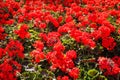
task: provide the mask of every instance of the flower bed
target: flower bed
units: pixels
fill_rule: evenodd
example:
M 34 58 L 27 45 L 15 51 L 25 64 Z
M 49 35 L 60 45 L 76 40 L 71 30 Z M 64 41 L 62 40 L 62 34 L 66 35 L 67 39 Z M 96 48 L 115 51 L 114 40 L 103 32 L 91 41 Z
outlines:
M 120 62 L 119 64 L 120 58 L 120 0 L 0 0 L 0 80 L 58 80 L 120 80 Z

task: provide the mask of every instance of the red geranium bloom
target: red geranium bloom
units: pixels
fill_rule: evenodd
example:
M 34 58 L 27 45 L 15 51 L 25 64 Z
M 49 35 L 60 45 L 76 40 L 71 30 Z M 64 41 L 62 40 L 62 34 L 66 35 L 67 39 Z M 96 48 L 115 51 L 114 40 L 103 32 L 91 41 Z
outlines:
M 59 27 L 59 23 L 58 23 L 57 19 L 53 18 L 55 17 L 49 16 L 49 19 L 55 27 Z
M 47 34 L 43 33 L 40 33 L 39 36 L 40 37 L 45 41 L 49 40 L 48 39 Z
M 37 50 L 33 50 L 30 54 L 30 55 L 33 59 L 33 61 L 36 61 L 34 62 L 39 63 L 41 59 L 42 61 L 45 57 L 44 53 L 40 51 L 42 50 L 38 49 Z
M 72 16 L 67 16 L 66 19 L 65 23 L 66 22 L 67 23 L 72 21 L 73 20 Z
M 4 40 L 7 35 L 8 34 L 0 33 L 0 40 Z
M 4 29 L 0 26 L 0 40 L 4 40 L 7 35 L 7 34 L 4 33 Z
M 57 80 L 69 80 L 69 78 L 70 77 L 66 76 L 61 77 L 63 76 L 59 76 L 58 75 Z
M 96 47 L 96 43 L 91 39 L 84 37 L 82 39 L 83 44 L 87 46 L 90 46 L 91 49 L 94 49 Z
M 68 76 L 64 76 L 63 75 L 62 80 L 69 80 L 69 77 Z
M 119 56 L 115 56 L 111 59 L 117 64 L 118 64 L 119 68 L 120 66 L 120 57 Z
M 114 42 L 114 38 L 110 37 L 105 37 L 107 38 L 103 38 L 102 41 L 102 46 L 108 49 L 109 50 L 113 50 L 116 45 L 116 42 Z
M 12 25 L 14 22 L 15 21 L 11 19 L 11 20 L 6 21 L 6 24 Z
M 22 68 L 20 64 L 18 62 L 11 60 L 3 60 L 5 61 L 1 64 L 0 65 L 0 79 L 3 80 L 9 80 L 7 79 L 12 80 L 17 80 L 17 74 L 16 76 L 17 72 L 21 72 L 21 68 Z
M 97 39 L 101 38 L 101 31 L 97 30 L 93 30 L 95 31 L 91 33 L 91 34 L 95 40 L 99 40 Z
M 77 56 L 75 51 L 74 50 L 70 50 L 66 52 L 66 57 L 70 58 L 71 59 L 76 59 Z
M 43 42 L 39 41 L 35 41 L 35 43 L 33 45 L 36 49 L 43 50 L 44 46 Z
M 3 30 L 2 26 L 0 26 L 0 33 L 4 32 L 4 28 Z
M 79 68 L 75 67 L 74 68 L 70 70 L 69 74 L 72 78 L 77 79 L 79 76 Z
M 49 34 L 48 32 L 47 40 L 47 44 L 48 46 L 52 46 L 58 42 L 59 40 L 60 34 L 57 32 L 50 32 Z
M 20 42 L 16 40 L 11 40 L 7 45 L 5 49 L 9 56 L 12 57 L 16 56 L 22 58 L 24 58 L 24 53 L 23 55 L 24 48 Z
M 68 71 L 70 69 L 74 67 L 75 66 L 73 60 L 67 57 L 65 57 L 63 61 L 64 61 L 64 64 L 61 64 L 65 66 L 65 70 Z M 62 68 L 61 69 L 62 71 Z M 67 70 L 67 69 L 68 69 L 68 70 Z
M 100 30 L 102 34 L 101 33 L 101 37 L 104 37 L 102 38 L 110 36 L 111 31 L 109 30 L 111 29 L 105 26 L 102 26 L 98 29 Z
M 60 52 L 65 50 L 65 48 L 62 44 L 61 42 L 58 42 L 54 45 L 53 50 Z
M 58 22 L 61 23 L 63 19 L 63 17 L 61 16 L 58 17 Z
M 105 73 L 103 74 L 108 75 L 115 75 L 119 73 L 120 72 L 120 68 L 118 66 L 112 59 L 103 57 L 99 57 L 98 61 L 99 67 L 103 72 L 105 69 Z
M 46 28 L 46 23 L 40 23 L 39 28 L 44 28 L 42 29 Z
M 30 38 L 30 33 L 26 31 L 30 28 L 28 26 L 24 24 L 24 26 L 23 24 L 20 28 L 20 30 L 15 30 L 15 33 L 22 39 L 26 38 Z

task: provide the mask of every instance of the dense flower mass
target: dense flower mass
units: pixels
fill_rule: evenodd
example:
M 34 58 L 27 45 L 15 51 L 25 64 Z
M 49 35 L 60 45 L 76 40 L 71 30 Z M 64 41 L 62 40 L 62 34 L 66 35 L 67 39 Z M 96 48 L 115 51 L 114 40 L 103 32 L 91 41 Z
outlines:
M 12 80 L 17 80 L 17 79 L 16 76 L 17 78 L 16 74 L 20 72 L 21 72 L 21 67 L 22 69 L 21 65 L 21 63 L 20 65 L 17 61 L 9 60 L 4 60 L 4 61 L 0 66 L 0 79 L 3 80 L 9 80 L 7 79 Z
M 120 0 L 0 0 L 0 80 L 54 80 L 52 79 L 59 80 L 115 80 L 119 80 L 120 68 L 120 22 Z
M 16 57 L 24 58 L 24 53 L 23 55 L 24 48 L 20 42 L 16 40 L 17 41 L 11 40 L 6 46 L 5 50 L 11 58 L 12 57 L 18 56 Z
M 103 74 L 108 75 L 115 75 L 119 73 L 120 71 L 120 66 L 119 68 L 118 63 L 114 62 L 112 59 L 101 57 L 99 57 L 98 62 L 99 62 L 99 66 L 101 70 L 105 70 L 107 71 Z

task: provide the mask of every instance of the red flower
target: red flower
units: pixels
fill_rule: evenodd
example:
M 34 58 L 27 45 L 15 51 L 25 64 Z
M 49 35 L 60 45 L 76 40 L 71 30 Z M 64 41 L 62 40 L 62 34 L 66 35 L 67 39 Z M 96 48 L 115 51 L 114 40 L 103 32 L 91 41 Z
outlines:
M 110 15 L 115 16 L 120 13 L 116 10 L 111 10 L 110 13 Z
M 70 58 L 71 59 L 76 59 L 77 56 L 75 51 L 74 50 L 70 50 L 66 52 L 66 57 Z
M 58 68 L 64 72 L 68 72 L 69 70 L 70 69 L 71 69 L 75 66 L 73 61 L 71 61 L 73 60 L 65 56 L 64 55 L 63 53 L 54 51 L 55 52 L 51 52 L 47 53 L 46 57 L 48 62 L 51 62 L 52 63 L 51 70 L 56 70 L 54 69 Z
M 120 57 L 119 56 L 115 56 L 111 59 L 120 67 L 120 62 L 119 64 L 120 60 Z
M 77 79 L 79 76 L 79 68 L 75 67 L 74 68 L 70 70 L 69 74 L 72 78 Z
M 91 34 L 95 40 L 99 40 L 97 39 L 101 38 L 101 31 L 97 30 L 93 30 L 95 31 L 91 33 Z
M 67 23 L 62 26 L 61 26 L 58 28 L 58 32 L 62 34 L 63 33 L 70 32 L 71 28 L 75 25 L 74 24 L 73 22 L 68 22 L 70 23 Z
M 20 14 L 18 21 L 18 23 L 25 21 L 24 20 L 24 16 L 21 16 Z
M 90 14 L 88 17 L 89 20 L 93 22 L 96 22 L 97 18 L 97 15 L 95 14 Z
M 46 23 L 40 23 L 39 28 L 44 28 L 42 29 L 46 28 Z
M 22 39 L 26 38 L 30 38 L 30 33 L 26 31 L 30 28 L 28 26 L 24 24 L 24 26 L 23 24 L 20 28 L 20 30 L 15 30 L 15 33 Z
M 61 16 L 58 17 L 58 22 L 61 23 L 63 19 L 63 17 Z
M 59 23 L 58 23 L 57 19 L 53 18 L 55 17 L 50 16 L 49 19 L 53 24 L 55 27 L 59 27 Z
M 12 65 L 9 64 L 5 62 L 1 65 L 0 66 L 3 72 L 11 72 L 13 70 Z M 4 66 L 3 67 L 3 65 L 4 65 Z
M 56 32 L 49 32 L 48 35 L 48 37 L 60 37 L 61 36 L 60 33 Z
M 57 80 L 69 80 L 69 78 L 70 77 L 66 76 L 61 77 L 63 76 L 59 76 L 58 75 Z
M 30 54 L 30 55 L 33 59 L 33 61 L 36 61 L 34 62 L 39 63 L 41 59 L 42 61 L 45 57 L 44 53 L 42 52 L 40 51 L 42 50 L 36 49 L 38 50 L 33 50 Z
M 118 66 L 112 59 L 103 57 L 99 57 L 98 61 L 99 67 L 103 72 L 105 69 L 105 73 L 103 74 L 108 75 L 115 75 L 119 73 L 120 72 L 120 68 Z
M 64 64 L 61 64 L 65 66 L 65 70 L 67 71 L 75 66 L 73 60 L 67 57 L 65 57 L 63 61 L 64 61 Z M 61 67 L 61 69 L 62 69 L 62 68 Z
M 63 76 L 61 80 L 69 80 L 69 77 L 67 76 Z
M 70 36 L 72 37 L 78 42 L 80 42 L 82 37 L 82 32 L 80 30 L 74 29 L 72 31 L 71 29 Z
M 33 45 L 36 49 L 43 50 L 44 46 L 43 42 L 39 41 L 35 41 L 35 43 Z
M 57 80 L 61 80 L 62 76 L 58 76 L 57 79 Z
M 14 22 L 14 20 L 9 20 L 5 22 L 7 23 L 6 24 L 12 25 Z
M 110 36 L 110 32 L 111 34 L 110 30 L 111 29 L 105 26 L 102 26 L 98 29 L 100 30 L 102 34 L 101 33 L 101 37 L 104 37 L 102 38 Z
M 24 48 L 20 42 L 16 40 L 11 40 L 7 45 L 5 49 L 9 56 L 12 57 L 16 56 L 22 58 L 24 58 L 24 53 L 23 55 Z
M 2 26 L 0 26 L 0 33 L 4 32 L 4 28 L 3 30 Z
M 8 34 L 4 33 L 4 29 L 0 26 L 0 40 L 4 40 L 7 35 Z
M 90 27 L 95 29 L 99 28 L 98 27 L 96 23 L 90 23 Z
M 48 46 L 53 46 L 55 44 L 59 41 L 60 34 L 57 32 L 50 32 L 49 34 L 48 32 L 47 43 Z
M 72 16 L 67 16 L 67 17 L 65 22 L 67 23 L 72 21 L 73 20 Z
M 82 40 L 83 44 L 87 46 L 90 46 L 91 49 L 94 49 L 96 47 L 96 43 L 91 39 L 83 37 Z
M 114 42 L 114 38 L 110 37 L 105 37 L 107 38 L 103 38 L 102 41 L 102 46 L 108 49 L 109 50 L 113 50 L 116 45 L 116 42 Z
M 21 66 L 18 62 L 11 60 L 3 60 L 5 61 L 1 64 L 0 65 L 0 79 L 3 80 L 9 80 L 7 79 L 12 80 L 17 80 L 17 74 L 16 76 L 17 72 L 20 72 L 21 70 Z
M 47 45 L 50 46 L 52 46 L 57 43 L 59 39 L 56 37 L 49 37 L 47 41 Z
M 62 44 L 61 42 L 58 42 L 54 45 L 53 50 L 60 52 L 65 50 L 65 48 Z
M 47 35 L 44 33 L 40 33 L 39 36 L 40 37 L 45 41 L 49 40 L 48 39 Z
M 0 33 L 0 40 L 4 40 L 7 35 L 8 34 L 2 33 Z

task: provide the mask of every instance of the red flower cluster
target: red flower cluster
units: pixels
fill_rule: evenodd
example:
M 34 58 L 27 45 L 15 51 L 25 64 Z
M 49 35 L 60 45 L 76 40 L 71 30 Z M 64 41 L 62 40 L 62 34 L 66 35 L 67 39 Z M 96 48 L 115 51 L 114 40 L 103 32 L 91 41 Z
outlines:
M 111 37 L 105 37 L 107 38 L 103 38 L 102 41 L 102 46 L 108 49 L 109 50 L 114 50 L 112 49 L 116 46 L 116 42 L 113 41 L 115 40 Z
M 98 3 L 104 4 L 104 1 L 89 1 L 83 0 L 82 2 L 75 0 L 68 1 L 70 0 L 63 1 L 59 0 L 55 1 L 55 6 L 52 1 L 53 0 L 49 1 L 43 0 L 44 3 L 41 2 L 40 0 L 34 1 L 26 1 L 24 7 L 20 8 L 21 3 L 14 2 L 10 2 L 7 0 L 6 3 L 8 3 L 11 7 L 10 6 L 10 10 L 14 12 L 14 14 L 17 14 L 18 20 L 18 22 L 22 22 L 26 20 L 27 21 L 31 21 L 32 19 L 35 21 L 33 21 L 36 27 L 43 28 L 43 29 L 46 28 L 47 24 L 50 22 L 55 26 L 53 27 L 58 27 L 58 32 L 63 33 L 63 32 L 67 32 L 70 33 L 71 37 L 72 37 L 78 42 L 80 42 L 87 46 L 91 46 L 89 47 L 94 48 L 96 47 L 96 40 L 100 39 L 101 38 L 111 37 L 110 34 L 115 31 L 115 28 L 107 19 L 109 16 L 110 15 L 119 17 L 118 13 L 120 12 L 116 10 L 110 10 L 108 9 L 116 5 L 118 5 L 117 4 L 119 0 L 116 0 L 113 5 L 113 1 L 110 1 L 111 4 L 106 4 L 109 6 L 105 6 L 103 5 L 99 6 Z M 30 36 L 30 34 L 26 31 L 23 29 L 21 29 L 15 32 L 15 33 L 19 35 L 19 37 L 23 39 L 25 38 L 29 38 Z M 66 16 L 65 18 L 61 15 L 58 17 L 54 17 L 55 15 L 53 15 L 49 12 L 53 11 L 56 15 L 56 12 L 61 13 L 65 11 L 66 12 Z M 89 27 L 94 30 L 87 33 L 86 28 Z M 77 4 L 81 3 L 83 2 L 86 6 L 87 5 L 86 7 L 82 7 Z M 78 21 L 77 25 L 73 17 L 72 18 L 73 14 Z M 60 25 L 63 20 L 64 22 L 64 19 L 66 23 L 61 26 Z M 114 44 L 114 47 L 110 49 L 109 49 L 109 45 L 108 47 L 104 47 L 107 48 L 108 50 L 114 50 L 112 49 L 116 46 Z M 63 5 L 62 7 L 60 3 L 64 3 L 62 4 L 67 7 L 64 8 Z M 10 5 L 12 4 L 16 5 L 14 7 Z M 91 4 L 91 3 L 95 5 L 93 7 Z M 16 8 L 16 12 L 15 13 L 14 8 Z M 50 41 L 51 43 L 51 39 L 47 41 L 49 42 Z M 46 5 L 46 3 L 51 3 L 47 5 Z M 96 32 L 100 34 L 95 34 Z M 43 4 L 45 5 L 45 6 L 41 5 Z M 46 11 L 42 10 L 45 9 Z M 116 21 L 118 21 L 117 19 Z M 69 3 L 66 3 L 67 2 Z M 79 3 L 76 3 L 77 2 Z M 26 35 L 23 35 L 24 34 Z
M 16 16 L 18 10 L 20 9 L 21 3 L 16 2 L 13 0 L 5 0 L 7 1 L 2 0 L 0 3 L 1 4 L 0 9 L 0 25 L 5 24 L 9 24 L 10 25 L 14 23 L 14 21 L 13 17 Z
M 57 80 L 69 80 L 69 78 L 70 77 L 66 76 L 61 77 L 63 76 L 59 76 L 58 75 Z
M 39 50 L 33 50 L 30 54 L 30 55 L 33 59 L 33 62 L 39 63 L 41 59 L 42 61 L 45 57 L 44 53 L 42 52 L 38 49 Z
M 10 57 L 15 57 L 24 58 L 24 53 L 23 55 L 24 47 L 23 48 L 22 43 L 17 40 L 10 40 L 10 41 L 6 46 L 5 50 L 8 54 Z
M 34 41 L 36 42 L 32 45 L 34 46 L 35 50 L 33 50 L 30 54 L 30 55 L 33 59 L 34 62 L 39 63 L 41 59 L 42 61 L 45 57 L 45 55 L 42 51 L 44 47 L 44 44 L 40 41 Z
M 111 59 L 120 67 L 120 62 L 119 64 L 120 60 L 120 57 L 119 56 L 115 56 Z
M 78 78 L 79 70 L 78 68 L 74 67 L 69 73 L 69 75 L 75 79 L 77 79 Z
M 51 52 L 48 52 L 46 56 L 47 59 L 49 63 L 52 63 L 51 70 L 53 70 L 53 71 L 57 69 L 58 68 L 64 72 L 69 74 L 73 79 L 77 79 L 79 74 L 79 69 L 75 67 L 73 60 L 75 60 L 77 56 L 76 57 L 76 52 L 74 50 L 70 50 L 66 52 L 66 56 L 65 54 L 63 54 L 64 49 L 65 49 L 63 45 L 62 46 L 61 42 L 58 42 L 54 45 L 53 50 L 55 51 Z
M 24 53 L 23 55 L 24 48 L 20 42 L 16 40 L 10 40 L 8 44 L 7 44 L 5 48 L 6 49 L 0 48 L 0 64 L 1 62 L 0 67 L 0 80 L 9 80 L 7 79 L 12 80 L 17 80 L 17 73 L 21 72 L 21 67 L 22 69 L 21 63 L 20 65 L 17 61 L 13 60 L 17 58 L 22 58 L 23 60 L 24 56 Z
M 0 40 L 4 40 L 7 35 L 7 34 L 4 33 L 4 29 L 0 26 Z
M 84 45 L 89 46 L 91 47 L 89 48 L 95 48 L 96 46 L 95 40 L 94 42 L 90 36 L 91 36 L 91 35 L 85 32 L 81 32 L 80 30 L 75 30 L 77 29 L 73 30 L 70 32 L 70 35 L 74 38 L 76 38 L 74 39 L 78 42 L 82 42 Z
M 30 28 L 28 26 L 24 24 L 24 26 L 23 24 L 20 28 L 20 30 L 15 30 L 14 32 L 22 39 L 26 38 L 30 38 L 30 33 L 26 31 Z
M 9 80 L 7 79 L 12 80 L 17 80 L 16 76 L 17 78 L 17 73 L 21 72 L 21 68 L 22 68 L 20 64 L 18 62 L 11 60 L 8 59 L 4 60 L 5 61 L 1 64 L 0 65 L 0 80 Z
M 39 35 L 43 40 L 44 41 L 47 43 L 47 46 L 52 46 L 59 41 L 59 37 L 62 36 L 57 32 L 49 32 L 48 34 L 42 33 L 39 34 Z
M 49 16 L 49 20 L 52 22 L 55 27 L 59 27 L 59 24 L 57 20 L 51 16 Z
M 104 73 L 105 75 L 115 75 L 119 73 L 120 71 L 120 67 L 118 66 L 118 62 L 117 64 L 115 58 L 113 58 L 113 60 L 109 58 L 101 57 L 99 57 L 98 61 L 99 67 Z M 104 71 L 105 71 L 106 72 L 104 72 Z

